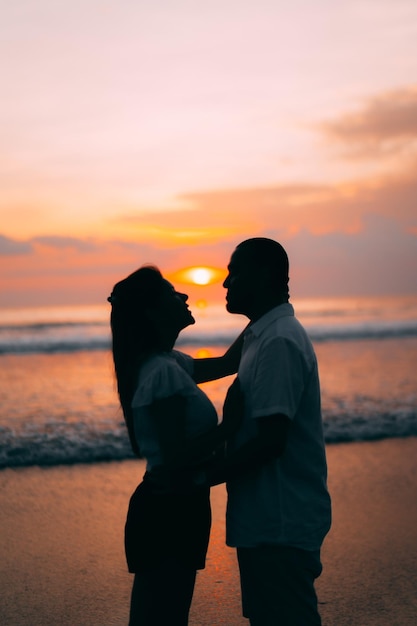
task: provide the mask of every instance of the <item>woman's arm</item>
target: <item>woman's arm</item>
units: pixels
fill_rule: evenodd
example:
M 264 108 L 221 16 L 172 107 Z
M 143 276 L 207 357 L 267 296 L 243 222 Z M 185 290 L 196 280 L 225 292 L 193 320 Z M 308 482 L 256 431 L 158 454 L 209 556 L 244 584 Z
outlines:
M 223 356 L 217 357 L 194 359 L 194 369 L 193 378 L 196 383 L 201 383 L 206 382 L 227 376 L 236 373 L 239 365 L 246 327 L 228 349 Z

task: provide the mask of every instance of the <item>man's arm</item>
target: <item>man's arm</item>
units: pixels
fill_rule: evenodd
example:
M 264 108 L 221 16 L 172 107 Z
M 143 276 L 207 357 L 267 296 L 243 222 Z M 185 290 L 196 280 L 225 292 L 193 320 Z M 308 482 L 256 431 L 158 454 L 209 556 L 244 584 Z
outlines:
M 201 383 L 206 382 L 227 376 L 237 372 L 239 365 L 245 329 L 230 346 L 223 356 L 217 357 L 194 359 L 194 367 L 193 378 L 196 383 Z
M 255 419 L 258 427 L 257 436 L 253 438 L 229 455 L 209 472 L 208 479 L 210 485 L 216 485 L 256 469 L 267 463 L 271 460 L 277 458 L 283 454 L 286 445 L 288 429 L 290 424 L 290 420 L 285 414 L 276 414 L 269 416 Z

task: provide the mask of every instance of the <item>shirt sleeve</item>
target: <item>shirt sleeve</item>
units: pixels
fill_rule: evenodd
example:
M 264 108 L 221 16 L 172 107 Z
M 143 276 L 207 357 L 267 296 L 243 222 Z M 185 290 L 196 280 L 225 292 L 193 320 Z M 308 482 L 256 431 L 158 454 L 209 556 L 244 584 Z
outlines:
M 251 392 L 251 416 L 255 418 L 272 415 L 278 413 L 283 414 L 292 420 L 296 412 L 304 389 L 305 367 L 302 355 L 295 343 L 285 338 L 278 337 L 267 342 L 260 347 L 254 374 L 253 385 Z
M 175 350 L 173 350 L 171 354 L 179 365 L 192 377 L 194 373 L 194 359 L 189 355 L 185 353 Z
M 185 370 L 173 359 L 165 359 L 159 361 L 144 377 L 140 378 L 138 386 L 133 398 L 132 407 L 137 408 L 145 406 L 149 406 L 157 399 L 165 398 L 175 394 L 184 394 L 189 386 L 189 377 Z

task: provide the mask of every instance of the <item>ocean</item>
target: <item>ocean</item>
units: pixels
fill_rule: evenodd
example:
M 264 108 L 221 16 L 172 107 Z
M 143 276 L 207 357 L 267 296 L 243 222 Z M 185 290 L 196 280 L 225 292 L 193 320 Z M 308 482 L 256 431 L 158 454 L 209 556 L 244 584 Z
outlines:
M 21 466 L 100 462 L 132 457 L 116 392 L 110 348 L 109 306 L 89 306 L 0 310 L 0 468 Z M 326 442 L 330 444 L 393 437 L 417 436 L 417 296 L 377 297 L 294 299 L 293 303 L 297 316 L 306 328 L 314 344 L 318 358 L 322 392 L 322 406 Z M 223 306 L 196 307 L 190 302 L 197 324 L 182 332 L 176 347 L 196 357 L 220 355 L 246 324 L 245 317 L 228 315 Z M 201 385 L 214 403 L 220 416 L 223 399 L 232 377 Z

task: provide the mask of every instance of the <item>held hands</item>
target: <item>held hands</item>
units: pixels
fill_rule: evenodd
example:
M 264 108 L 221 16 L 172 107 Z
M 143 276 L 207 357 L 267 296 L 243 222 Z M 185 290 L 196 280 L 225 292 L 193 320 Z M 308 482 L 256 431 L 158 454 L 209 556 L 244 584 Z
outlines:
M 242 421 L 244 413 L 244 396 L 237 376 L 229 388 L 227 392 L 223 407 L 223 419 L 222 424 L 227 436 L 231 435 L 240 425 Z

